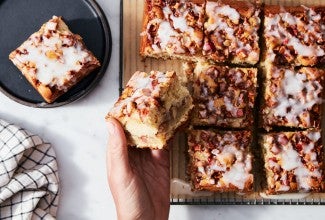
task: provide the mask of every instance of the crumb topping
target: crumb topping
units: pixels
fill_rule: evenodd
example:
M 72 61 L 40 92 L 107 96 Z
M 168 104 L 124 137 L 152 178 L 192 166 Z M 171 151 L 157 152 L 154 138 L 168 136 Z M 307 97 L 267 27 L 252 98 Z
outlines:
M 194 98 L 196 105 L 197 113 L 196 117 L 198 117 L 202 122 L 205 121 L 209 124 L 215 124 L 221 126 L 226 126 L 230 119 L 236 119 L 247 118 L 252 114 L 252 110 L 254 105 L 256 85 L 256 70 L 248 68 L 233 68 L 217 66 L 208 66 L 200 70 L 196 74 L 194 84 Z M 242 123 L 245 124 L 249 124 L 252 122 L 248 120 Z

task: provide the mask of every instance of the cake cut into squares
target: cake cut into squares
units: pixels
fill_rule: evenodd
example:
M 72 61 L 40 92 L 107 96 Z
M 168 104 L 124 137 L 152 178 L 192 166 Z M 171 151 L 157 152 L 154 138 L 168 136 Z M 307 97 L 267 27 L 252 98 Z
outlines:
M 321 130 L 312 130 L 293 132 L 282 132 L 266 134 L 261 137 L 260 143 L 264 153 L 264 157 L 267 182 L 267 188 L 266 193 L 273 194 L 291 192 L 319 192 L 324 190 L 323 157 L 323 149 L 321 135 Z
M 194 60 L 195 56 L 199 56 L 201 54 L 203 42 L 203 34 L 204 12 L 205 0 L 182 0 L 178 1 L 162 0 L 158 1 L 152 0 L 145 0 L 144 10 L 143 31 L 141 35 L 140 55 L 147 57 L 162 58 L 166 59 L 171 58 L 179 58 L 189 60 Z
M 325 72 L 320 69 L 308 67 L 303 67 L 297 70 L 293 68 L 277 67 L 269 64 L 266 70 L 266 74 L 263 105 L 262 107 L 263 127 L 268 130 L 273 127 L 313 128 L 320 128 L 321 124 L 321 105 L 322 101 Z
M 208 0 L 206 4 L 206 21 L 204 25 L 204 30 L 205 36 L 203 50 L 203 55 L 209 59 L 219 63 L 247 64 L 254 65 L 259 61 L 260 51 L 258 29 L 259 31 L 261 21 L 259 17 L 260 13 L 260 6 L 246 1 L 220 0 Z
M 265 58 L 266 62 L 283 65 L 291 64 L 297 66 L 313 66 L 319 64 L 325 64 L 325 39 L 324 35 L 325 31 L 325 7 L 318 7 L 308 8 L 304 6 L 293 7 L 271 6 L 265 6 L 264 35 L 266 47 L 266 51 Z
M 191 95 L 185 86 L 183 86 L 175 72 L 171 71 L 164 72 L 154 71 L 148 73 L 137 71 L 131 78 L 122 94 L 109 113 L 106 118 L 113 117 L 120 121 L 126 133 L 128 145 L 140 148 L 162 149 L 167 146 L 167 141 L 173 136 L 177 128 L 187 121 L 190 112 L 193 107 Z
M 100 66 L 100 62 L 96 58 L 86 47 L 82 39 L 79 35 L 72 33 L 64 22 L 61 17 L 53 16 L 53 18 L 44 24 L 39 31 L 33 34 L 20 46 L 9 55 L 9 59 L 14 63 L 32 85 L 40 94 L 46 102 L 50 103 L 54 102 L 57 98 L 66 92 L 95 69 Z
M 208 125 L 213 126 L 231 128 L 242 128 L 251 127 L 253 124 L 253 110 L 256 96 L 257 78 L 257 68 L 233 68 L 225 66 L 221 66 L 211 65 L 207 63 L 198 63 L 194 69 L 193 84 L 193 97 L 195 106 L 192 116 L 192 121 L 193 125 L 200 126 Z
M 254 178 L 252 172 L 252 154 L 250 153 L 250 149 L 252 138 L 251 132 L 247 131 L 230 131 L 198 130 L 191 130 L 188 135 L 189 155 L 190 156 L 189 169 L 193 190 L 206 190 L 218 192 L 248 192 L 252 190 Z

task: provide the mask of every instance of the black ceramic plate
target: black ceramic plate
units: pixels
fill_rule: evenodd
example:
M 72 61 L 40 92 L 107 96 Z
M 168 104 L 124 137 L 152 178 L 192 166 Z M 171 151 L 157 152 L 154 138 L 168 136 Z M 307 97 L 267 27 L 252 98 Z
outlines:
M 20 103 L 28 106 L 45 108 L 61 106 L 72 102 L 88 94 L 98 83 L 105 73 L 110 59 L 111 51 L 111 35 L 109 25 L 103 12 L 96 2 L 92 0 L 0 0 L 0 90 L 10 98 Z M 72 32 L 81 35 L 84 41 L 89 50 L 92 51 L 102 64 L 101 68 L 96 70 L 62 96 L 55 102 L 51 104 L 46 103 L 38 93 L 29 83 L 21 73 L 12 63 L 8 58 L 8 55 L 25 41 L 30 35 L 38 30 L 42 24 L 51 19 L 53 15 L 62 16 Z

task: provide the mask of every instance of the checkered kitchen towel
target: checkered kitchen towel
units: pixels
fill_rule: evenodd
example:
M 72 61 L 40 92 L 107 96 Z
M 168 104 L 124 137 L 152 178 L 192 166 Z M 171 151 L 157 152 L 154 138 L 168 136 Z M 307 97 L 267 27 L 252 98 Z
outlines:
M 59 182 L 56 158 L 53 150 L 50 144 L 43 142 L 40 137 L 31 134 L 25 130 L 4 121 L 0 119 L 0 220 L 9 219 L 18 220 L 33 219 L 55 219 L 58 205 Z

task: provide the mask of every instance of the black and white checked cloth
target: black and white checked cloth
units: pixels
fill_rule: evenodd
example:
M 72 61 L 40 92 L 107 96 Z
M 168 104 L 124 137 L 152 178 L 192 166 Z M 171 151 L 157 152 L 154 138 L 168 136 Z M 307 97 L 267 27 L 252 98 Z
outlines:
M 0 220 L 9 219 L 18 220 L 33 219 L 55 219 L 58 205 L 59 195 L 59 182 L 56 158 L 55 154 L 50 144 L 44 142 L 40 137 L 31 134 L 25 130 L 14 125 L 8 123 L 0 119 Z

